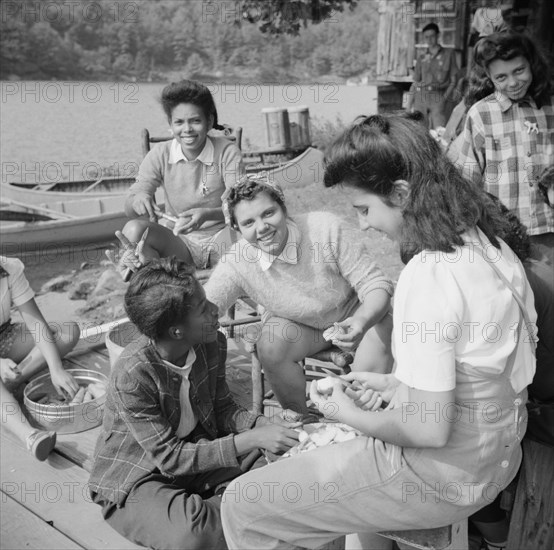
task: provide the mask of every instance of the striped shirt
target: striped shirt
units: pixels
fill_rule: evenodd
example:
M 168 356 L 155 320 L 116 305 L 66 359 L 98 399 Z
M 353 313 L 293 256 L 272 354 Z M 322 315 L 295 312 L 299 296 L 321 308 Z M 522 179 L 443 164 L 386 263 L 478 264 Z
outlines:
M 495 92 L 472 106 L 468 112 L 463 135 L 462 148 L 456 163 L 468 179 L 483 185 L 487 191 L 496 196 L 511 210 L 515 212 L 526 227 L 530 235 L 537 235 L 554 231 L 554 212 L 545 202 L 536 182 L 546 168 L 554 163 L 554 95 L 540 109 L 532 98 L 526 97 L 520 102 L 513 102 L 505 96 Z

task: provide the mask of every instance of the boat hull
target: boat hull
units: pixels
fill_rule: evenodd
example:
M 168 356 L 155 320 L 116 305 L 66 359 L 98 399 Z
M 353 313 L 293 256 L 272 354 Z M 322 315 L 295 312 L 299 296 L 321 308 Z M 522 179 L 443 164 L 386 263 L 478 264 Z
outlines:
M 266 170 L 261 165 L 259 169 L 248 171 L 258 173 L 267 172 L 269 179 L 284 188 L 301 188 L 315 183 L 320 184 L 323 182 L 323 164 L 324 154 L 320 150 L 310 147 L 301 154 L 280 166 Z
M 45 252 L 52 254 L 66 252 L 72 249 L 83 249 L 89 247 L 97 247 L 99 243 L 116 240 L 114 234 L 116 230 L 121 230 L 127 219 L 123 211 L 100 215 L 69 219 L 34 222 L 4 222 L 0 224 L 2 238 L 0 246 L 1 254 L 11 256 L 23 256 L 28 253 Z
M 103 178 L 98 185 L 94 185 L 100 180 L 88 180 L 61 182 L 49 184 L 26 184 L 9 182 L 0 184 L 2 198 L 23 202 L 32 205 L 39 205 L 46 206 L 51 203 L 74 201 L 99 197 L 112 197 L 116 195 L 124 196 L 136 178 Z M 88 187 L 89 191 L 85 192 Z

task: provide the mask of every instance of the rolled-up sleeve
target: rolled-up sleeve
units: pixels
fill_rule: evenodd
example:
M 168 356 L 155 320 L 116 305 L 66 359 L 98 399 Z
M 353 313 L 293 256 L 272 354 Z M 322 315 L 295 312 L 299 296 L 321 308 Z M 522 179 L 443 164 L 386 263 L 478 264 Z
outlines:
M 147 154 L 141 163 L 139 169 L 135 183 L 128 189 L 128 196 L 134 195 L 140 192 L 146 193 L 153 197 L 158 187 L 162 186 L 164 179 L 164 154 L 168 154 L 167 143 L 162 143 L 157 145 L 151 150 Z
M 222 152 L 220 168 L 224 183 L 226 188 L 234 187 L 239 179 L 243 176 L 245 172 L 241 152 L 236 145 L 231 144 Z
M 456 161 L 456 165 L 464 176 L 469 180 L 478 185 L 482 185 L 483 181 L 483 175 L 486 169 L 485 134 L 484 126 L 478 112 L 471 108 L 467 116 L 464 128 L 461 148 L 458 157 Z
M 204 286 L 207 299 L 213 303 L 218 307 L 220 317 L 224 315 L 230 306 L 235 303 L 240 296 L 245 293 L 240 283 L 238 274 L 232 267 L 230 263 L 234 261 L 235 256 L 233 253 L 234 248 L 232 248 L 231 252 L 223 256 L 215 268 L 211 276 Z M 234 247 L 239 246 L 237 243 Z
M 367 298 L 370 292 L 377 289 L 382 289 L 392 297 L 395 290 L 392 282 L 381 270 L 372 259 L 363 234 L 359 230 L 338 218 L 332 217 L 331 236 L 336 260 L 341 274 L 347 279 L 358 295 L 359 300 L 363 303 Z
M 24 273 L 24 265 L 19 259 L 11 259 L 7 270 L 9 274 L 8 278 L 12 304 L 17 307 L 24 304 L 34 297 L 34 293 Z

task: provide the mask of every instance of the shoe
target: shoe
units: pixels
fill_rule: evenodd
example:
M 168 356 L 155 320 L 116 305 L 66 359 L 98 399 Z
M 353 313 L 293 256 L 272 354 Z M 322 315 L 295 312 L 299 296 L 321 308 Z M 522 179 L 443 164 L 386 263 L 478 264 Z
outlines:
M 37 460 L 44 461 L 55 448 L 56 440 L 56 432 L 52 431 L 34 430 L 26 439 L 26 444 L 27 448 Z

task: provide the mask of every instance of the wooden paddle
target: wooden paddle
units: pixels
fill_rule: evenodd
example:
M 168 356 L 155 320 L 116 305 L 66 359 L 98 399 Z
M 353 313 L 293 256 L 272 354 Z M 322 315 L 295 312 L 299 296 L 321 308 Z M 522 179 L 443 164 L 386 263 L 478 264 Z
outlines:
M 102 335 L 106 333 L 110 330 L 118 327 L 130 321 L 127 317 L 126 317 L 116 320 L 107 322 L 103 324 L 87 328 L 81 331 L 80 335 L 80 339 L 85 339 L 89 337 L 94 336 Z
M 87 193 L 89 192 L 97 186 L 104 181 L 104 178 L 102 177 L 96 181 L 83 190 L 83 193 Z

